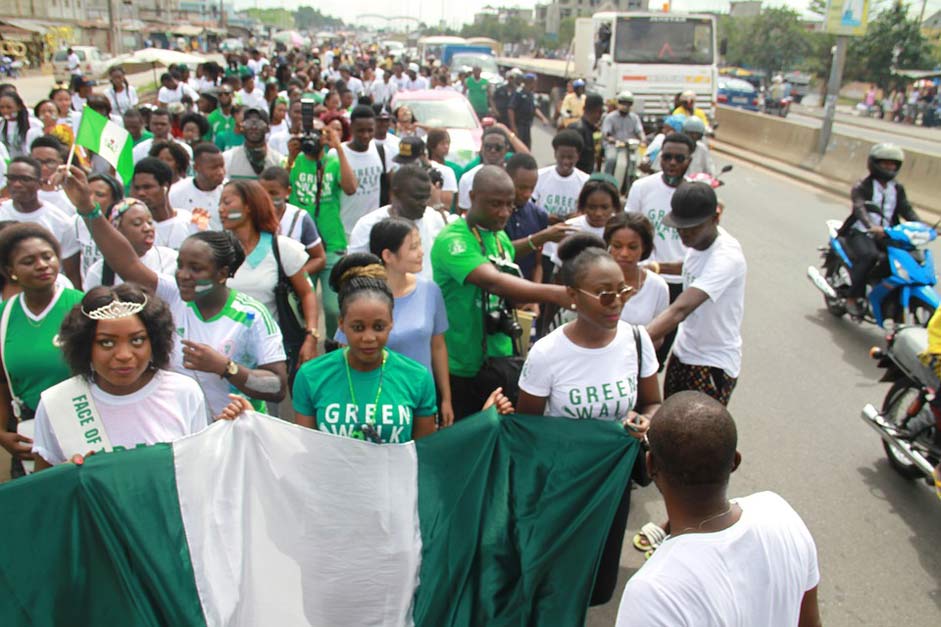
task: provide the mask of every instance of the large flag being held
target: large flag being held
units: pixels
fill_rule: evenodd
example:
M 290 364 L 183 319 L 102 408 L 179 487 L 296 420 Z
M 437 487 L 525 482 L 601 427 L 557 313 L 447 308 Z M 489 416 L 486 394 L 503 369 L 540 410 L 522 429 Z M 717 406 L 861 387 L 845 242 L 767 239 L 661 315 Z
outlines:
M 417 625 L 431 627 L 493 625 L 571 626 L 583 624 L 601 549 L 639 448 L 617 423 L 539 417 L 499 416 L 492 409 L 414 443 L 385 446 L 326 434 L 253 413 L 221 423 L 172 444 L 94 455 L 81 466 L 67 464 L 0 486 L 0 507 L 4 532 L 0 548 L 0 625 L 214 625 L 339 627 Z
M 86 105 L 83 109 L 80 125 L 75 137 L 75 145 L 82 146 L 98 154 L 114 167 L 124 185 L 129 187 L 134 170 L 133 149 L 133 142 L 128 131 Z

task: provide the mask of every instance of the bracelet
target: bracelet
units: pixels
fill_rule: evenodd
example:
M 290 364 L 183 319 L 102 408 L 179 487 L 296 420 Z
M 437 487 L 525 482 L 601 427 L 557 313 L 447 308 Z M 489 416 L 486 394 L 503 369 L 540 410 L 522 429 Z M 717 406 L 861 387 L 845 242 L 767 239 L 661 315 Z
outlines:
M 648 269 L 651 269 L 652 272 L 656 274 L 660 274 L 660 266 L 659 262 L 655 261 L 653 261 L 648 265 Z
M 90 213 L 83 215 L 83 218 L 90 221 L 103 216 L 100 203 L 96 202 L 93 209 Z
M 527 236 L 527 241 L 529 246 L 533 251 L 537 251 L 538 247 L 534 244 L 533 239 L 531 234 Z
M 320 340 L 320 335 L 317 329 L 313 328 L 311 328 L 306 330 L 306 334 L 312 337 L 316 340 Z

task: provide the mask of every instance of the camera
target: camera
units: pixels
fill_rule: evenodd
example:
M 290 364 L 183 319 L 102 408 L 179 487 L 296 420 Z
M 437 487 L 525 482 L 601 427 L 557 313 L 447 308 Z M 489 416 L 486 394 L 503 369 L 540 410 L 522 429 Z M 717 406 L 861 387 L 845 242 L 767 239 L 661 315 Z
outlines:
M 305 96 L 301 98 L 302 134 L 300 141 L 300 148 L 303 153 L 310 158 L 315 159 L 319 157 L 322 150 L 322 135 L 320 130 L 314 128 L 316 101 L 311 97 Z
M 485 318 L 486 324 L 486 331 L 488 335 L 502 333 L 507 335 L 514 340 L 521 338 L 523 331 L 515 316 L 505 305 L 501 304 L 499 309 L 488 311 Z
M 429 163 L 427 163 L 423 160 L 419 159 L 419 164 L 426 172 L 429 176 L 432 186 L 440 189 L 444 183 L 443 175 Z

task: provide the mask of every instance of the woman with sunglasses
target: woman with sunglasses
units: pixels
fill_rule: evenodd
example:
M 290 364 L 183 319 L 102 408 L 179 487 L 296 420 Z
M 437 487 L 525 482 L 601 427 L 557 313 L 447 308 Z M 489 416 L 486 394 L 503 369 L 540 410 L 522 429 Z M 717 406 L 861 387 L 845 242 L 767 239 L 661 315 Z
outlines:
M 630 325 L 620 320 L 621 311 L 633 289 L 625 282 L 621 268 L 607 252 L 603 241 L 590 233 L 572 235 L 561 243 L 559 253 L 562 263 L 560 278 L 573 300 L 576 319 L 558 328 L 534 344 L 523 367 L 519 383 L 520 391 L 517 409 L 520 414 L 617 421 L 635 438 L 642 439 L 649 425 L 649 419 L 659 407 L 661 399 L 657 378 L 658 363 L 652 342 L 644 328 Z M 630 504 L 630 484 L 629 480 L 607 537 L 592 596 L 592 606 L 609 601 L 616 586 L 620 555 Z
M 630 299 L 625 303 L 621 313 L 621 320 L 630 324 L 645 326 L 670 305 L 670 295 L 668 285 L 661 276 L 640 265 L 640 262 L 649 258 L 653 249 L 653 228 L 651 223 L 642 213 L 622 212 L 612 217 L 605 226 L 604 240 L 608 247 L 608 251 L 620 267 L 626 284 L 633 288 Z

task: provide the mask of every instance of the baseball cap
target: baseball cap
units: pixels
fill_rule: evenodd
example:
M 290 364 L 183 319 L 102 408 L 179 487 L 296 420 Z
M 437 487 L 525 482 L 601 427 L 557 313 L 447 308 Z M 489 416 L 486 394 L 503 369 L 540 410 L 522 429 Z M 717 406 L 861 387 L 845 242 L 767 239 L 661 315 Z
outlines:
M 710 185 L 700 182 L 684 182 L 676 189 L 671 200 L 671 211 L 664 216 L 663 223 L 670 227 L 677 228 L 689 228 L 697 226 L 705 222 L 717 214 L 717 198 L 715 192 Z
M 243 120 L 253 116 L 258 118 L 265 122 L 266 124 L 269 123 L 269 117 L 267 112 L 262 109 L 254 107 L 250 107 L 243 110 Z
M 408 71 L 412 71 L 417 73 L 419 70 L 419 66 L 415 63 L 410 63 L 408 66 Z
M 98 84 L 97 80 L 80 77 L 76 81 L 76 88 L 84 87 L 88 86 L 89 87 L 97 86 Z
M 393 157 L 393 161 L 400 164 L 405 164 L 413 162 L 423 155 L 424 155 L 426 150 L 424 140 L 414 136 L 409 136 L 401 139 L 398 156 Z

